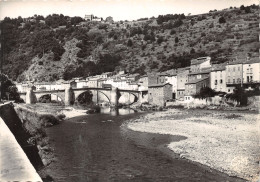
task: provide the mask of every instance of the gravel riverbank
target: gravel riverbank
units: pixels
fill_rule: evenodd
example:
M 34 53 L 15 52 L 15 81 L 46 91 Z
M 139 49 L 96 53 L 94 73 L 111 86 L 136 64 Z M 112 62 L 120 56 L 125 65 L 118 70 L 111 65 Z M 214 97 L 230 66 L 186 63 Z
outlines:
M 150 113 L 128 124 L 128 128 L 135 131 L 155 133 L 186 136 L 188 139 L 177 142 L 171 142 L 168 146 L 172 151 L 180 155 L 181 158 L 185 158 L 197 162 L 233 176 L 240 177 L 252 181 L 257 181 L 259 174 L 259 154 L 260 150 L 259 143 L 259 135 L 260 119 L 258 114 L 254 113 L 224 111 L 202 110 L 178 110 L 173 109 L 163 112 Z

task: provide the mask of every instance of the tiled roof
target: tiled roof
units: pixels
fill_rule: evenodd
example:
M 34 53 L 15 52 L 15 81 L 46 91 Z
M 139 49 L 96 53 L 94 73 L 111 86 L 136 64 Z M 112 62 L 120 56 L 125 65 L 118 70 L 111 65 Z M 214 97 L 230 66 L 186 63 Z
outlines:
M 225 63 L 221 64 L 216 64 L 212 65 L 212 67 L 211 72 L 216 71 L 221 71 L 225 70 L 227 64 Z
M 186 83 L 185 82 L 185 86 L 187 84 L 195 84 L 199 82 L 204 80 L 209 79 L 209 77 L 205 77 L 205 78 L 198 79 L 190 81 Z
M 190 75 L 195 75 L 202 74 L 206 74 L 211 72 L 211 68 L 206 68 L 208 69 L 201 69 L 203 70 L 196 72 L 192 72 L 188 74 Z
M 165 83 L 163 84 L 152 84 L 147 86 L 150 87 L 162 87 L 169 84 L 170 85 L 172 84 L 168 83 Z

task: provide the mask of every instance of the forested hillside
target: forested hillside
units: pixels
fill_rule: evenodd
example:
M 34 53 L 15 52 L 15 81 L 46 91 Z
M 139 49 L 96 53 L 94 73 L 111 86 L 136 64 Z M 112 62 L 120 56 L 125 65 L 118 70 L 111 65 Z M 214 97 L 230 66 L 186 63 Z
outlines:
M 25 18 L 19 17 L 15 19 L 11 19 L 7 17 L 1 22 L 2 34 L 2 46 L 4 53 L 3 71 L 14 80 L 23 81 L 28 79 L 38 81 L 53 81 L 62 78 L 66 80 L 76 77 L 84 77 L 110 71 L 124 70 L 131 73 L 137 73 L 144 74 L 151 71 L 163 71 L 169 69 L 182 67 L 190 65 L 190 59 L 202 56 L 211 56 L 213 63 L 227 62 L 230 58 L 238 56 L 258 56 L 259 52 L 258 33 L 259 33 L 258 22 L 258 15 L 259 7 L 255 5 L 246 7 L 242 6 L 238 8 L 231 7 L 221 11 L 211 11 L 206 14 L 192 16 L 178 15 L 161 15 L 156 18 L 143 18 L 133 22 L 121 21 L 112 23 L 104 22 L 97 22 L 85 21 L 79 17 L 71 17 L 55 14 L 44 17 L 36 14 L 34 17 Z

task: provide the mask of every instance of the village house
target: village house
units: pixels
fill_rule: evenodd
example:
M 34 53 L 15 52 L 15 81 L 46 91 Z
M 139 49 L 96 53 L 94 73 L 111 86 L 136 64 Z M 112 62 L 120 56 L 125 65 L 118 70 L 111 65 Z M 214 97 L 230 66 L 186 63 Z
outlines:
M 17 88 L 18 92 L 22 93 L 27 91 L 27 90 L 29 87 L 28 83 L 16 83 L 15 81 L 15 84 Z
M 148 76 L 148 86 L 150 85 L 161 84 L 165 84 L 166 82 L 166 78 L 167 74 L 165 73 L 149 73 Z
M 170 74 L 170 72 L 166 77 L 166 83 L 170 83 L 172 86 L 172 99 L 176 99 L 177 87 L 177 72 L 173 73 Z
M 102 78 L 106 78 L 105 79 L 112 76 L 114 74 L 111 72 L 104 72 L 106 73 L 102 73 L 100 77 Z
M 139 88 L 140 91 L 143 91 L 148 90 L 148 76 L 146 75 L 144 75 L 140 77 L 139 80 L 138 84 L 140 85 Z
M 190 81 L 186 83 L 185 84 L 185 92 L 184 101 L 192 101 L 195 95 L 199 93 L 201 89 L 201 88 L 205 87 L 209 87 L 210 83 L 209 85 L 209 77 L 204 77 L 206 78 L 202 78 Z
M 135 82 L 130 82 L 132 83 L 128 83 L 128 87 L 124 89 L 131 90 L 139 90 L 139 84 Z
M 260 83 L 260 61 L 258 57 L 254 57 L 256 58 L 252 58 L 248 60 L 248 61 L 243 64 L 243 84 L 258 83 Z
M 86 88 L 87 86 L 87 81 L 82 79 L 81 79 L 77 81 L 76 84 L 77 86 L 75 87 L 80 88 Z
M 114 79 L 112 83 L 113 88 L 114 87 L 117 87 L 119 89 L 125 89 L 129 88 L 129 82 L 125 79 Z
M 185 89 L 185 85 L 188 81 L 189 67 L 185 67 L 187 68 L 181 68 L 177 70 L 177 86 L 176 99 L 179 100 L 184 100 Z
M 98 81 L 100 78 L 96 76 L 92 76 L 94 77 L 88 77 L 87 79 L 88 83 L 87 81 L 87 87 L 92 88 L 97 88 L 98 86 Z
M 226 75 L 225 64 L 216 64 L 218 65 L 214 65 L 213 64 L 212 69 L 210 73 L 210 88 L 217 92 L 226 92 Z
M 148 102 L 151 104 L 162 106 L 165 106 L 166 102 L 172 99 L 172 85 L 168 83 L 164 83 L 162 84 L 152 84 L 148 85 Z
M 232 93 L 236 86 L 240 85 L 242 84 L 243 72 L 243 61 L 244 63 L 246 59 L 240 58 L 235 60 L 234 60 L 226 65 L 226 84 L 227 88 L 226 92 L 228 93 Z
M 91 14 L 92 15 L 85 15 L 84 19 L 86 20 L 84 21 L 92 21 L 93 17 L 95 16 Z
M 188 75 L 188 80 L 189 82 L 192 81 L 203 78 L 209 77 L 211 70 L 211 68 L 203 68 L 198 71 L 194 72 L 190 72 Z
M 98 79 L 98 86 L 97 87 L 99 88 L 103 88 L 103 84 L 105 84 L 106 80 L 106 78 L 102 78 Z
M 113 17 L 109 16 L 108 16 L 105 21 L 111 23 L 111 25 L 114 21 L 113 22 Z
M 140 74 L 136 73 L 137 74 L 133 74 L 126 76 L 127 81 L 131 81 L 130 82 L 134 81 L 134 82 L 138 80 L 140 78 Z

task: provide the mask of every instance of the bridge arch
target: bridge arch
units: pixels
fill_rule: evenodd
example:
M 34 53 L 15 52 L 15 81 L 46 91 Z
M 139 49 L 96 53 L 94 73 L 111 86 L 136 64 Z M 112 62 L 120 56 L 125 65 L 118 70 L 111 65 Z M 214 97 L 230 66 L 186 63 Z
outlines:
M 62 97 L 63 96 L 57 93 L 42 93 L 40 94 L 35 94 L 36 98 L 37 103 L 38 102 L 45 96 L 50 96 L 50 100 L 53 101 L 57 101 L 63 103 L 64 103 L 64 98 Z
M 87 89 L 89 90 L 74 91 L 75 97 L 75 101 L 78 102 L 79 97 L 83 94 L 87 92 L 90 92 L 92 95 L 92 101 L 96 103 L 101 102 L 99 101 L 103 101 L 106 102 L 111 103 L 110 98 L 110 94 L 109 96 L 106 92 L 105 94 L 105 91 L 92 89 Z
M 120 92 L 120 97 L 119 95 L 118 102 L 121 104 L 125 104 L 130 105 L 138 101 L 138 94 L 131 92 Z

